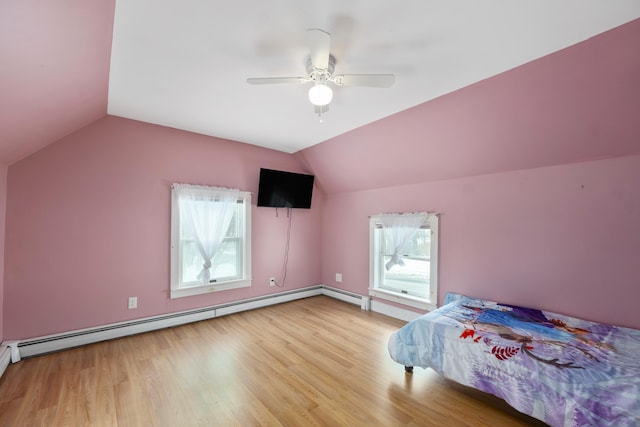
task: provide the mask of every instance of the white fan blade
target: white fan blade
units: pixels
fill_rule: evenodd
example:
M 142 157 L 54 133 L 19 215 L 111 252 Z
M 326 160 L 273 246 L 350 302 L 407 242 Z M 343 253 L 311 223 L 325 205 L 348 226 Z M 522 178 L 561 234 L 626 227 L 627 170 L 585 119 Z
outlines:
M 343 75 L 337 75 L 332 80 L 337 86 L 361 86 L 385 88 L 391 87 L 395 81 L 395 76 L 392 74 L 347 74 Z
M 247 78 L 247 83 L 254 85 L 267 84 L 280 84 L 301 83 L 305 83 L 311 80 L 309 78 L 301 77 L 273 77 L 271 78 Z
M 319 29 L 307 29 L 307 35 L 311 61 L 314 68 L 321 69 L 327 69 L 329 64 L 330 46 L 330 40 L 331 36 L 329 33 Z

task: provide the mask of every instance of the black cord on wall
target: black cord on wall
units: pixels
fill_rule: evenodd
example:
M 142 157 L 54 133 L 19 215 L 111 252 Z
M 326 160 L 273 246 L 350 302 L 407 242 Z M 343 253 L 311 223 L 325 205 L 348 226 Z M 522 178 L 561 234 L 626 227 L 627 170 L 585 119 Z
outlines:
M 287 216 L 288 220 L 287 227 L 286 238 L 281 276 L 282 278 L 282 282 L 280 285 L 276 280 L 275 282 L 276 286 L 280 287 L 284 287 L 286 282 L 287 270 L 289 253 L 290 243 L 290 236 L 292 220 L 292 212 L 293 212 L 291 208 L 287 208 Z M 278 217 L 278 211 L 276 208 L 276 217 Z

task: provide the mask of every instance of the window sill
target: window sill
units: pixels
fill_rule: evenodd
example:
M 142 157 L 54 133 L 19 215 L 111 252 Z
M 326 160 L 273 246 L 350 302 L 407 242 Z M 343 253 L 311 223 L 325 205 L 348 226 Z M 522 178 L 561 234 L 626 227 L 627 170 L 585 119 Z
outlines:
M 170 298 L 172 299 L 203 294 L 247 287 L 251 287 L 251 279 L 246 280 L 240 280 L 214 284 L 179 288 L 172 288 Z
M 378 298 L 383 299 L 408 306 L 428 311 L 434 310 L 437 308 L 436 304 L 431 302 L 426 299 L 392 292 L 380 289 L 369 288 L 369 295 Z

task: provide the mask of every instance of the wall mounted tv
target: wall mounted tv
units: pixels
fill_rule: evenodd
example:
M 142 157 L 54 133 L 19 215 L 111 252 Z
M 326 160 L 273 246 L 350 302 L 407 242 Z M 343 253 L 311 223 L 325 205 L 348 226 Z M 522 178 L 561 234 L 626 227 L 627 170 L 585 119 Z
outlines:
M 277 207 L 310 209 L 311 205 L 312 191 L 315 176 L 311 175 L 260 168 L 260 174 L 257 206 L 266 207 Z

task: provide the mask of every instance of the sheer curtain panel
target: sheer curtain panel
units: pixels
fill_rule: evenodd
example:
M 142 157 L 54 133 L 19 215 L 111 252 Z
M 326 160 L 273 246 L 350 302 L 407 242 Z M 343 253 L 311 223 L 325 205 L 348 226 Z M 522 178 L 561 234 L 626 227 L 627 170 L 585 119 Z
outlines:
M 174 189 L 178 197 L 180 217 L 180 223 L 184 225 L 194 237 L 197 249 L 203 261 L 202 269 L 196 278 L 203 284 L 208 284 L 211 276 L 211 260 L 218 250 L 224 239 L 235 211 L 240 190 L 215 187 L 211 187 L 183 184 L 174 184 Z
M 382 214 L 381 220 L 384 237 L 389 248 L 393 251 L 390 259 L 385 265 L 386 270 L 390 270 L 395 265 L 404 265 L 401 252 L 402 250 L 424 223 L 427 217 L 427 213 L 411 213 L 409 214 Z

